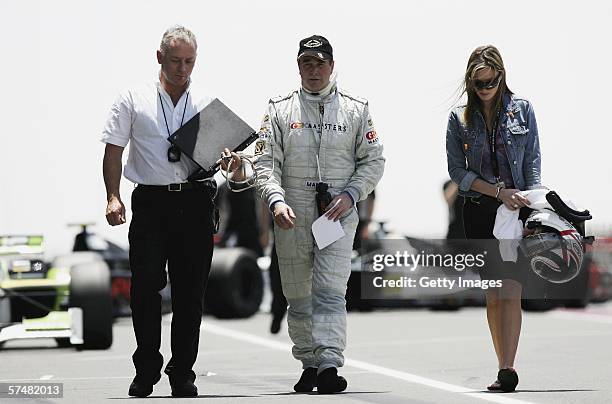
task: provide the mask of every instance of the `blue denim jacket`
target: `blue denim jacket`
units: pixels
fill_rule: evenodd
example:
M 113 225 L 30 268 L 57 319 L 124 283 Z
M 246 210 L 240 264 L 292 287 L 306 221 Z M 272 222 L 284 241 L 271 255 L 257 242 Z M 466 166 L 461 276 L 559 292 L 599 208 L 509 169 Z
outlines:
M 503 101 L 502 116 L 499 123 L 501 135 L 506 143 L 506 154 L 510 165 L 515 188 L 522 190 L 537 188 L 541 185 L 541 157 L 536 120 L 531 104 L 527 100 L 511 95 L 505 95 Z M 487 144 L 486 128 L 483 116 L 479 111 L 475 111 L 474 128 L 468 128 L 464 118 L 465 106 L 459 106 L 452 111 L 449 117 L 446 138 L 446 146 L 448 169 L 451 179 L 459 185 L 459 194 L 468 197 L 477 197 L 481 194 L 470 189 L 475 179 L 479 178 L 494 184 L 494 179 L 484 178 L 481 169 L 483 151 Z

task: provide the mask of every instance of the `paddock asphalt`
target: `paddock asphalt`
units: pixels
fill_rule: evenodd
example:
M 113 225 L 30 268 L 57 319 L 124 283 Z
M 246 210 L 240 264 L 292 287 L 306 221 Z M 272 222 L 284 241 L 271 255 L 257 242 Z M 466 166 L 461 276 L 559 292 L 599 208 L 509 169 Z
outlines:
M 455 312 L 432 311 L 425 309 L 391 310 L 349 314 L 347 360 L 340 373 L 347 378 L 349 385 L 346 392 L 337 395 L 297 394 L 291 389 L 301 371 L 299 364 L 292 358 L 285 323 L 279 335 L 272 335 L 268 332 L 270 316 L 262 313 L 245 320 L 219 320 L 205 316 L 202 326 L 199 355 L 195 367 L 199 397 L 214 403 L 303 403 L 321 402 L 352 403 L 470 403 L 489 402 L 513 404 L 528 403 L 612 403 L 612 302 L 578 310 L 560 309 L 542 313 L 524 313 L 522 334 L 516 366 L 520 379 L 517 392 L 506 394 L 486 392 L 485 386 L 496 378 L 496 363 L 483 308 L 465 308 Z M 58 348 L 53 340 L 8 341 L 0 353 L 0 383 L 63 383 L 63 398 L 0 399 L 1 402 L 106 403 L 168 399 L 175 401 L 194 400 L 170 398 L 170 387 L 166 376 L 157 384 L 152 395 L 147 399 L 128 398 L 127 391 L 133 375 L 131 355 L 135 345 L 130 318 L 121 318 L 114 324 L 114 345 L 107 351 L 78 351 L 72 348 Z M 163 355 L 168 361 L 171 314 L 163 318 Z

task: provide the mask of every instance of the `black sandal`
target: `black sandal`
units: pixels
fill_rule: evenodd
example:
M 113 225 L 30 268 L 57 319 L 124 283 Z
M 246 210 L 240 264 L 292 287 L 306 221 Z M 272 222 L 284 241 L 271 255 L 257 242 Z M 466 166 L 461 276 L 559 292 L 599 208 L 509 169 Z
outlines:
M 515 391 L 515 389 L 518 384 L 519 380 L 517 372 L 512 368 L 508 368 L 499 370 L 497 379 L 499 380 L 502 392 L 510 392 Z
M 492 391 L 501 391 L 501 383 L 498 381 L 500 380 L 495 380 L 494 382 L 487 386 L 487 390 Z

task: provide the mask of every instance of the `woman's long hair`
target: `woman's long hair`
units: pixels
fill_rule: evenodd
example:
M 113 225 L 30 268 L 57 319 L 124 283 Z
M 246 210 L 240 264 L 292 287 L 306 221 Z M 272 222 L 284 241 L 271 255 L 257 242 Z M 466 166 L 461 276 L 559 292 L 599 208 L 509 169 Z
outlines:
M 469 58 L 463 84 L 463 89 L 462 94 L 467 93 L 468 102 L 464 114 L 464 119 L 470 129 L 474 127 L 474 112 L 481 108 L 481 101 L 477 94 L 473 83 L 476 73 L 483 69 L 492 68 L 498 74 L 502 75 L 493 104 L 493 111 L 499 111 L 502 106 L 504 94 L 513 94 L 506 84 L 506 74 L 502 58 L 500 52 L 495 46 L 489 45 L 485 45 L 477 48 L 473 51 Z

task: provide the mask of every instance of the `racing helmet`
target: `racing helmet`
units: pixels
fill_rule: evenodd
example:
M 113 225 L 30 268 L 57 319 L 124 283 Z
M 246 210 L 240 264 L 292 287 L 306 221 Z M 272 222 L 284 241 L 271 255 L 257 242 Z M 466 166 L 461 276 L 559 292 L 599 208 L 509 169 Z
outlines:
M 521 243 L 521 248 L 526 256 L 532 271 L 541 278 L 553 283 L 565 283 L 575 278 L 579 273 L 582 263 L 585 249 L 583 237 L 571 223 L 551 210 L 544 209 L 533 211 L 526 221 L 525 227 L 533 231 L 533 233 L 524 237 Z

